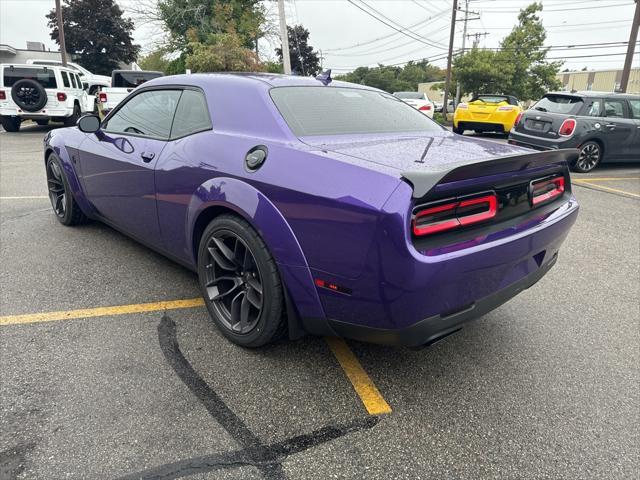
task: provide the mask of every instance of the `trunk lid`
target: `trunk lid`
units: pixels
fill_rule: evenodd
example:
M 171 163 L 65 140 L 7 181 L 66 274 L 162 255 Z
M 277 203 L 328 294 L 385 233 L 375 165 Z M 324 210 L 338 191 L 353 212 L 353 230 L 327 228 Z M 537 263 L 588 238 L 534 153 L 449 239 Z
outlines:
M 528 110 L 523 115 L 519 123 L 515 128 L 516 132 L 543 138 L 557 139 L 558 132 L 562 124 L 570 115 L 545 112 L 534 110 Z

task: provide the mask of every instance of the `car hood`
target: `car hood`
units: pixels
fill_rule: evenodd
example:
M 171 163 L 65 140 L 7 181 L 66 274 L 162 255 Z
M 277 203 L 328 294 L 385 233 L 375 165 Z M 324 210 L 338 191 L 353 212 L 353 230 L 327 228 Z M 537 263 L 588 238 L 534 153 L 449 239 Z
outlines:
M 487 159 L 532 152 L 532 150 L 487 140 L 465 137 L 445 131 L 416 134 L 394 135 L 360 135 L 356 136 L 306 137 L 300 138 L 304 143 L 328 153 L 338 154 L 344 160 L 360 164 L 364 161 L 403 172 L 410 170 L 424 170 L 462 163 L 473 163 Z

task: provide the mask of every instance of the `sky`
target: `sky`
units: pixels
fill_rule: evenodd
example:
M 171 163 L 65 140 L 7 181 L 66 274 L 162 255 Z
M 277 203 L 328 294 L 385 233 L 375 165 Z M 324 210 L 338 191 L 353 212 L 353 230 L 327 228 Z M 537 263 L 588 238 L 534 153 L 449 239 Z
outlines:
M 343 73 L 359 66 L 372 66 L 378 63 L 397 64 L 414 59 L 429 58 L 438 66 L 445 67 L 451 15 L 452 0 L 363 0 L 353 0 L 353 4 L 347 0 L 286 0 L 287 24 L 301 24 L 310 31 L 309 43 L 317 50 L 322 50 L 324 67 L 333 69 L 335 73 Z M 626 46 L 593 46 L 597 43 L 628 42 L 635 5 L 633 0 L 542 0 L 544 7 L 541 17 L 547 30 L 547 45 L 556 47 L 548 54 L 549 58 L 566 59 L 562 69 L 605 69 L 622 68 Z M 57 45 L 51 41 L 45 15 L 54 5 L 54 0 L 0 0 L 0 43 L 26 49 L 26 40 L 43 42 L 50 50 L 57 50 Z M 480 14 L 469 14 L 468 34 L 487 33 L 479 38 L 479 47 L 495 48 L 516 23 L 519 9 L 529 4 L 533 0 L 469 0 L 469 10 Z M 152 48 L 152 27 L 139 23 L 133 37 L 147 51 Z M 387 17 L 386 22 L 401 30 L 410 29 L 409 37 L 380 22 L 357 7 L 354 3 L 367 11 L 369 6 L 377 10 L 374 15 Z M 462 48 L 463 21 L 458 21 L 456 31 L 455 49 Z M 139 0 L 116 0 L 126 11 Z M 271 53 L 276 44 L 263 43 L 260 50 L 266 54 Z M 636 46 L 633 66 L 640 66 L 640 46 Z M 275 1 L 266 1 L 265 5 L 274 14 L 278 11 Z M 458 12 L 458 19 L 463 19 L 465 14 Z M 459 4 L 464 7 L 465 0 L 459 0 Z M 473 40 L 467 39 L 467 48 Z

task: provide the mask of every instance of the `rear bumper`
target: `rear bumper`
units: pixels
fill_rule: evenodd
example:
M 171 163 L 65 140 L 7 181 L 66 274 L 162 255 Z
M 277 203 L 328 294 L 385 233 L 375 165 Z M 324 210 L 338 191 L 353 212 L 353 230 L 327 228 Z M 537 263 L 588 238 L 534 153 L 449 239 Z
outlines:
M 14 117 L 18 117 L 25 120 L 30 119 L 46 119 L 54 117 L 67 117 L 72 115 L 73 110 L 69 108 L 52 108 L 50 109 L 45 107 L 41 112 L 18 112 L 17 108 L 8 107 L 0 108 L 0 116 Z
M 400 346 L 417 347 L 430 345 L 459 330 L 466 323 L 482 316 L 500 306 L 524 290 L 528 289 L 544 276 L 557 261 L 557 251 L 554 256 L 539 268 L 509 286 L 478 300 L 457 312 L 445 315 L 439 314 L 428 317 L 408 327 L 399 329 L 382 329 L 348 323 L 330 319 L 328 320 L 329 326 L 337 335 L 365 342 Z
M 512 130 L 509 135 L 508 142 L 509 144 L 531 148 L 537 150 L 549 150 L 571 148 L 578 148 L 579 142 L 575 135 L 571 137 L 559 137 L 554 139 L 525 134 L 520 132 L 516 132 Z
M 504 124 L 498 123 L 483 122 L 471 121 L 460 120 L 455 122 L 455 126 L 466 130 L 470 130 L 488 132 L 508 132 L 508 126 L 506 129 Z

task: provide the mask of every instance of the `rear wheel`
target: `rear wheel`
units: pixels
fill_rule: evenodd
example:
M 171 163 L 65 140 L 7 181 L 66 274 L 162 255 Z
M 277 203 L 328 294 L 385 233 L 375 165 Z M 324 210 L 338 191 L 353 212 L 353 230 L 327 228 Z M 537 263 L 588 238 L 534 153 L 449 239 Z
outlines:
M 86 222 L 87 218 L 81 210 L 74 199 L 61 163 L 58 157 L 52 153 L 48 158 L 46 164 L 46 171 L 49 196 L 52 207 L 58 221 L 64 225 L 69 226 L 77 225 Z
M 581 146 L 579 156 L 572 168 L 575 171 L 581 173 L 586 173 L 591 171 L 601 162 L 603 154 L 603 149 L 596 141 L 588 141 Z
M 0 117 L 0 123 L 4 129 L 8 132 L 18 132 L 20 128 L 21 120 L 19 117 Z
M 81 113 L 79 105 L 76 103 L 74 106 L 72 115 L 69 117 L 65 118 L 64 123 L 65 127 L 70 127 L 75 126 L 77 122 L 80 117 Z
M 45 126 L 48 125 L 49 121 L 48 119 L 45 119 L 41 120 L 36 120 L 37 125 L 41 126 Z
M 271 342 L 283 335 L 285 329 L 282 285 L 275 262 L 264 242 L 253 228 L 241 218 L 231 215 L 221 215 L 212 221 L 203 233 L 199 248 L 198 261 L 198 271 L 200 287 L 208 310 L 215 324 L 228 339 L 237 344 L 246 347 L 258 347 Z
M 454 125 L 453 130 L 453 132 L 457 134 L 462 135 L 464 134 L 464 129 L 460 127 L 455 127 Z

